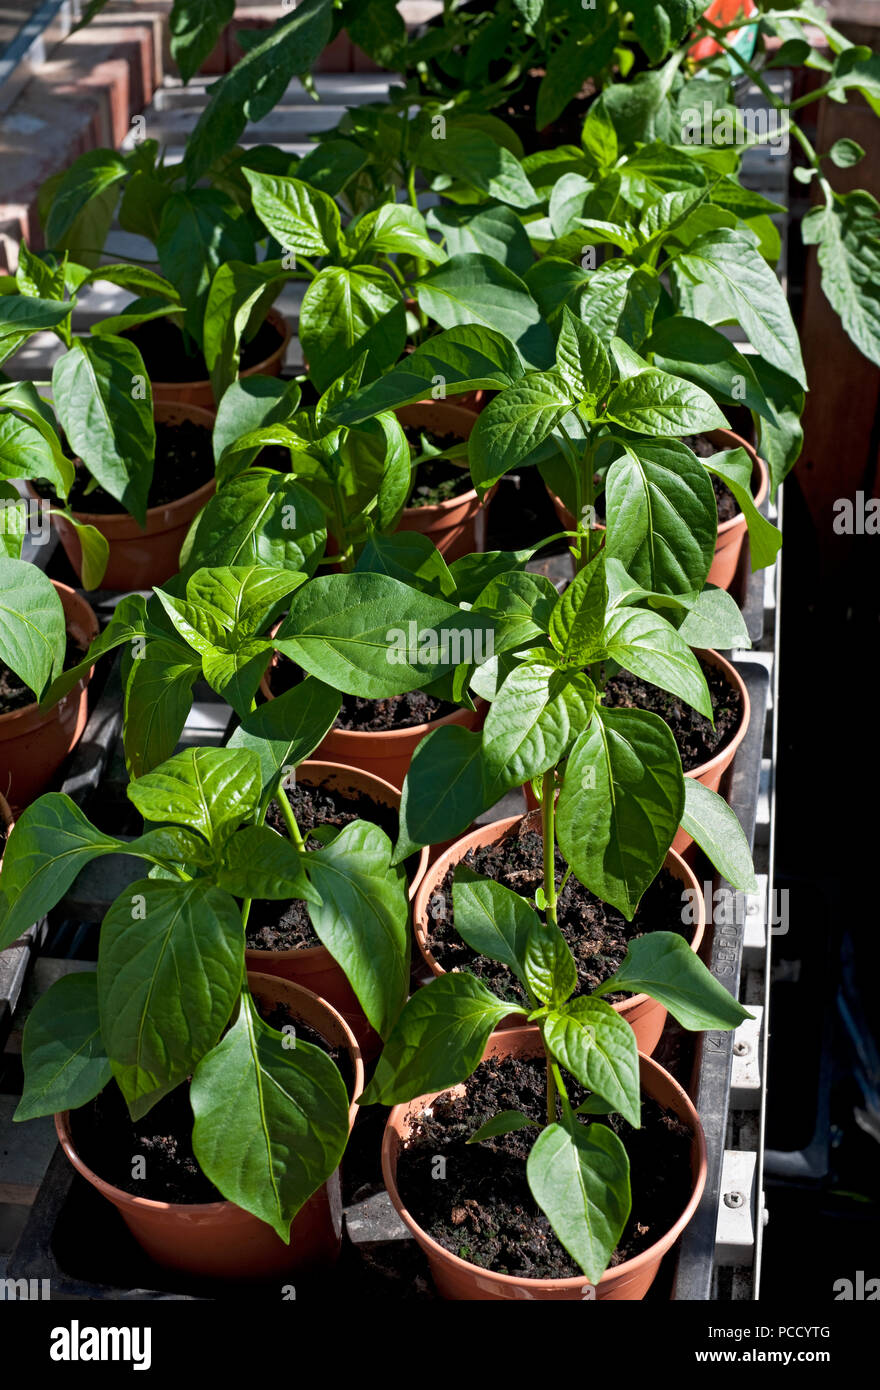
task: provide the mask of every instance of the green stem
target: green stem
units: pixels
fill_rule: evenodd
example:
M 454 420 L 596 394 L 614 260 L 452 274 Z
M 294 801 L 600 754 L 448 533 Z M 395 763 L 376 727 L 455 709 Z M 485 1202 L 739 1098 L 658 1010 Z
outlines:
M 557 1120 L 556 1111 L 557 1092 L 556 1081 L 549 1053 L 545 1042 L 546 1086 L 546 1103 L 547 1125 L 555 1124 Z
M 289 837 L 300 852 L 305 852 L 306 847 L 284 787 L 279 784 L 276 796 Z
M 555 882 L 555 769 L 551 768 L 543 774 L 542 789 L 543 871 L 544 875 L 543 889 L 546 903 L 546 916 L 548 922 L 557 925 L 557 892 Z

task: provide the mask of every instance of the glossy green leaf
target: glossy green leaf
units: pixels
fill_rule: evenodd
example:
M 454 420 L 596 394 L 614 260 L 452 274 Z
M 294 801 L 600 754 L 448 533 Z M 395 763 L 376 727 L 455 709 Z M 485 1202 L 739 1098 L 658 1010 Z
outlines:
M 22 1058 L 25 1074 L 24 1092 L 13 1116 L 18 1122 L 81 1107 L 96 1096 L 113 1077 L 100 1032 L 96 979 L 92 970 L 60 977 L 36 1002 L 27 1017 L 22 1038 Z
M 696 842 L 727 881 L 737 889 L 749 893 L 756 893 L 758 889 L 749 845 L 736 813 L 721 796 L 695 779 L 685 778 L 685 805 L 682 817 L 682 827 Z
M 45 574 L 35 566 L 19 559 L 0 556 L 0 660 L 7 666 L 34 692 L 35 698 L 42 696 L 53 677 L 60 672 L 64 660 L 66 641 L 66 627 L 63 609 L 56 590 Z
M 481 253 L 460 253 L 435 268 L 415 286 L 420 307 L 444 329 L 466 324 L 479 324 L 498 331 L 514 344 L 526 365 L 543 369 L 553 362 L 554 350 L 552 336 L 524 282 L 509 269 L 489 256 Z
M 735 1028 L 750 1015 L 709 971 L 682 936 L 672 932 L 654 931 L 631 942 L 626 957 L 617 972 L 599 988 L 602 995 L 621 989 L 633 994 L 646 993 L 665 1006 L 684 1028 L 695 1030 Z
M 247 749 L 205 748 L 189 748 L 167 760 L 161 767 L 131 783 L 128 788 L 129 798 L 147 821 L 188 826 L 198 831 L 211 843 L 217 844 L 238 825 L 253 814 L 259 802 L 261 783 L 258 758 Z
M 406 337 L 404 301 L 399 288 L 389 274 L 379 268 L 364 266 L 353 269 L 331 266 L 320 272 L 310 284 L 302 301 L 299 323 L 299 335 L 311 378 L 319 391 L 324 392 L 340 373 L 348 368 L 363 351 L 369 352 L 366 374 L 370 379 L 395 362 L 403 349 Z
M 525 981 L 527 944 L 531 930 L 540 924 L 534 909 L 518 894 L 491 879 L 476 874 L 460 862 L 455 869 L 453 881 L 453 905 L 456 931 L 476 953 L 505 964 L 519 979 Z
M 645 609 L 620 606 L 610 615 L 605 634 L 608 655 L 614 661 L 637 676 L 678 696 L 711 721 L 713 717 L 713 709 L 707 684 L 699 663 L 688 645 L 671 624 L 659 614 Z
M 606 556 L 603 549 L 575 577 L 560 596 L 550 616 L 549 635 L 554 648 L 569 665 L 584 665 L 600 656 L 604 648 L 604 632 L 608 593 L 605 570 Z
M 287 775 L 314 752 L 335 722 L 342 700 L 336 691 L 309 675 L 301 682 L 272 701 L 268 701 L 246 715 L 230 737 L 227 747 L 245 749 L 255 754 L 260 760 L 263 798 L 273 791 L 281 777 Z
M 492 801 L 487 801 L 483 783 L 481 734 L 457 724 L 448 724 L 430 731 L 416 746 L 404 783 L 400 811 L 400 834 L 393 861 L 399 863 L 414 850 L 424 845 L 439 844 L 465 831 L 471 823 Z
M 538 1137 L 527 1159 L 527 1176 L 532 1193 L 562 1244 L 593 1284 L 598 1282 L 609 1262 L 629 1216 L 631 1203 L 628 1159 L 623 1144 L 612 1130 L 595 1122 L 587 1126 L 578 1124 L 572 1134 L 557 1123 L 547 1126 Z
M 577 988 L 577 969 L 572 953 L 559 928 L 552 922 L 533 921 L 526 943 L 524 966 L 524 980 L 531 992 L 544 1004 L 562 1005 Z

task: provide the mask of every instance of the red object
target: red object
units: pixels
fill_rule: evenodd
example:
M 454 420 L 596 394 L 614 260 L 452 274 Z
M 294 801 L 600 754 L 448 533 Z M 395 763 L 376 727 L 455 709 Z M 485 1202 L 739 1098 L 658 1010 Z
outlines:
M 741 19 L 744 25 L 750 20 L 754 19 L 759 13 L 753 0 L 714 0 L 704 11 L 705 16 L 717 25 L 725 27 Z M 689 49 L 688 56 L 695 61 L 700 61 L 711 57 L 723 51 L 715 39 L 707 36 L 699 40 Z

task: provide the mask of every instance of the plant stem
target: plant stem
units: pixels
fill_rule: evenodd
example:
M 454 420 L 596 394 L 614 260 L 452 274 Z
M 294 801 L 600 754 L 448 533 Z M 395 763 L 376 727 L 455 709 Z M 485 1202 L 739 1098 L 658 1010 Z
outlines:
M 305 852 L 305 844 L 286 793 L 283 787 L 279 783 L 276 796 L 287 831 L 291 840 L 300 852 Z
M 543 774 L 542 792 L 543 867 L 544 879 L 543 887 L 546 904 L 546 915 L 548 923 L 557 926 L 557 892 L 555 882 L 555 769 L 551 768 Z
M 555 1078 L 549 1053 L 545 1045 L 545 1057 L 547 1084 L 546 1089 L 547 1123 L 549 1125 L 556 1123 L 556 1113 L 557 1091 Z

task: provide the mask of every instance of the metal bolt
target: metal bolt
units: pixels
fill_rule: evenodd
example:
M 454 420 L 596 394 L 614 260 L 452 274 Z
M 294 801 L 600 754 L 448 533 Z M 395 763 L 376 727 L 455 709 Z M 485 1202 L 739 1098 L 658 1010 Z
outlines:
M 724 1202 L 727 1207 L 736 1209 L 744 1205 L 745 1199 L 742 1193 L 737 1191 L 733 1191 L 724 1194 Z
M 741 1057 L 749 1054 L 751 1050 L 750 1045 L 743 1041 L 738 1041 L 734 1043 L 733 1050 L 734 1054 Z

